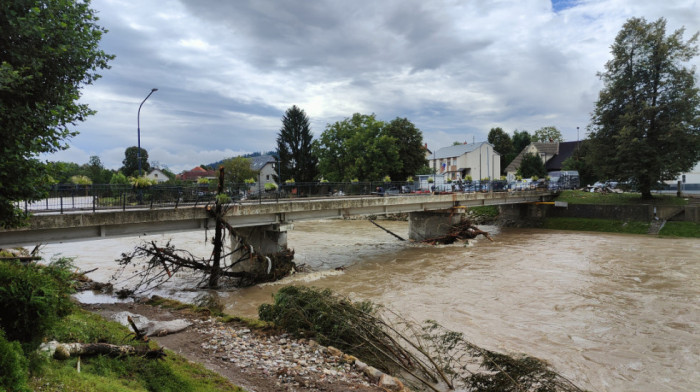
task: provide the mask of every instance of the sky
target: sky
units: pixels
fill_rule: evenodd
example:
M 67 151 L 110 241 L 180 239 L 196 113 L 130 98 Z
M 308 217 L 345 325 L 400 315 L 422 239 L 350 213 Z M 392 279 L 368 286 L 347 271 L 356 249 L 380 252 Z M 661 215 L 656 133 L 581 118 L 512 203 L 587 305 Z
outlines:
M 96 154 L 108 169 L 120 168 L 126 147 L 137 146 L 137 122 L 140 118 L 140 141 L 151 162 L 176 172 L 246 153 L 275 150 L 283 113 L 294 104 L 303 109 L 309 117 L 314 136 L 318 138 L 328 125 L 356 114 L 375 114 L 378 119 L 409 118 L 420 130 L 431 151 L 457 142 L 484 142 L 491 128 L 500 127 L 512 135 L 514 129 L 532 132 L 544 126 L 557 126 L 567 141 L 583 139 L 602 83 L 597 75 L 611 58 L 610 47 L 626 19 L 640 16 L 651 22 L 664 16 L 668 33 L 685 26 L 685 40 L 700 29 L 700 0 L 339 0 L 92 0 L 91 5 L 108 33 L 103 36 L 101 49 L 116 56 L 109 69 L 101 70 L 102 78 L 82 89 L 81 101 L 98 112 L 75 128 L 81 134 L 68 140 L 69 149 L 40 157 L 46 160 L 85 163 Z M 158 89 L 144 103 L 138 116 L 138 107 L 153 87 Z M 700 67 L 698 56 L 688 65 Z

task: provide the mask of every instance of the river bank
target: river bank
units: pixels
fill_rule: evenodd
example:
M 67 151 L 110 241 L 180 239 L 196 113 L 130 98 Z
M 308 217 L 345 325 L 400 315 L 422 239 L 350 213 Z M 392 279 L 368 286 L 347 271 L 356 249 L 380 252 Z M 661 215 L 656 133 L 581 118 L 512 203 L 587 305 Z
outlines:
M 351 391 L 374 392 L 387 391 L 386 386 L 378 385 L 379 379 L 372 379 L 354 364 L 353 360 L 308 340 L 297 340 L 271 328 L 258 328 L 235 318 L 225 318 L 211 317 L 205 312 L 192 311 L 190 307 L 159 306 L 145 300 L 129 303 L 83 305 L 84 309 L 110 319 L 115 315 L 125 311 L 159 321 L 185 320 L 192 325 L 181 332 L 151 338 L 160 345 L 219 374 L 250 392 L 277 391 L 293 391 L 308 392 L 325 391 L 334 392 Z

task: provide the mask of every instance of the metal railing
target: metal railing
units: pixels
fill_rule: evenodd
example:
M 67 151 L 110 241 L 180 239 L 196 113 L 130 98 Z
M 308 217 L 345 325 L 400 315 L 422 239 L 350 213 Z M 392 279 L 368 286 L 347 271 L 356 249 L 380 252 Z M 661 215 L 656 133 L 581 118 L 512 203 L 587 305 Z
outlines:
M 216 188 L 211 185 L 202 185 L 196 184 L 176 186 L 168 185 L 156 185 L 140 188 L 127 185 L 96 184 L 88 185 L 58 184 L 51 187 L 46 198 L 35 201 L 17 202 L 16 206 L 26 212 L 55 212 L 111 210 L 118 210 L 152 208 L 177 208 L 181 206 L 196 206 L 216 203 Z M 428 194 L 487 192 L 502 192 L 509 190 L 505 181 L 474 181 L 472 182 L 456 182 L 434 186 L 429 183 L 429 189 L 417 189 L 413 183 L 399 182 L 349 182 L 338 183 L 324 182 L 302 183 L 283 183 L 276 189 L 268 190 L 253 184 L 228 184 L 224 190 L 232 202 L 245 203 L 279 202 L 302 198 L 385 196 Z M 531 185 L 524 189 L 509 189 L 518 191 L 536 189 L 542 189 L 542 184 L 536 187 Z

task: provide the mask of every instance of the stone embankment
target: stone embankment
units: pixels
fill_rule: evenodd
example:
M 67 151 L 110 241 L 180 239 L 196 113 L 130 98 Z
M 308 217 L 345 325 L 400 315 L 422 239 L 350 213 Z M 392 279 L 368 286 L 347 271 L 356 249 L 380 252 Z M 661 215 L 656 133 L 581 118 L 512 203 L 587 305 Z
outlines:
M 407 391 L 400 381 L 332 347 L 322 347 L 312 340 L 295 340 L 285 334 L 264 336 L 254 334 L 250 329 L 240 326 L 231 326 L 212 319 L 196 320 L 193 328 L 201 334 L 208 336 L 208 340 L 202 342 L 200 346 L 212 356 L 239 367 L 242 371 L 261 372 L 275 380 L 277 386 L 285 390 L 299 390 L 299 388 L 316 388 L 319 382 L 326 384 L 345 384 L 357 387 L 364 386 L 368 387 L 376 386 L 389 391 Z

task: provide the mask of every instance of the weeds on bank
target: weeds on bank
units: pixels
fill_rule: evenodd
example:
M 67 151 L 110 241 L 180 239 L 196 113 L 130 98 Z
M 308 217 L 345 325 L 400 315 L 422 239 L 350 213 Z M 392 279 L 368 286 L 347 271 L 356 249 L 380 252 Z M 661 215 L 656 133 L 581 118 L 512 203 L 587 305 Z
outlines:
M 647 234 L 649 229 L 649 223 L 636 221 L 625 221 L 601 219 L 581 218 L 546 218 L 543 226 L 545 229 L 564 230 L 589 231 L 634 234 Z
M 678 221 L 668 221 L 664 226 L 659 233 L 660 236 L 681 237 L 700 238 L 700 224 L 692 222 Z
M 653 195 L 653 200 L 642 199 L 640 193 L 607 193 L 607 194 L 574 190 L 565 190 L 555 199 L 558 201 L 568 202 L 570 204 L 589 204 L 598 205 L 602 204 L 623 205 L 652 204 L 656 205 L 677 206 L 681 206 L 689 203 L 686 199 L 677 197 L 672 195 Z

